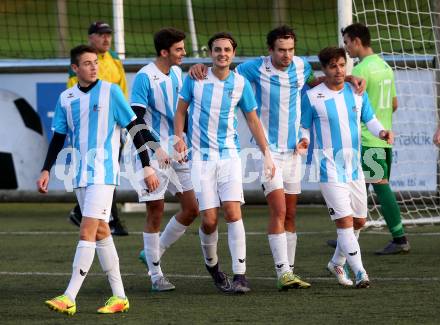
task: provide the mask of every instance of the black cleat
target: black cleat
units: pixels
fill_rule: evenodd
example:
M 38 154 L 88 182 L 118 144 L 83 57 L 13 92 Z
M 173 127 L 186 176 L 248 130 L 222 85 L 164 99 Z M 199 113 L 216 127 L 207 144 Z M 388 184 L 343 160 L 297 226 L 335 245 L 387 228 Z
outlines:
M 80 226 L 82 219 L 82 214 L 79 205 L 77 204 L 70 212 L 68 217 L 70 222 L 74 225 L 78 227 Z
M 327 242 L 326 242 L 328 246 L 335 248 L 336 248 L 337 244 L 337 240 L 329 239 L 331 240 L 327 240 Z
M 410 251 L 410 246 L 408 240 L 406 243 L 400 244 L 390 241 L 385 247 L 385 248 L 378 250 L 374 253 L 377 255 L 387 255 L 404 254 L 408 254 Z
M 206 266 L 207 269 L 214 281 L 215 286 L 222 292 L 226 293 L 230 293 L 233 292 L 232 287 L 232 285 L 227 275 L 223 272 L 219 270 L 218 262 L 215 266 L 211 267 L 207 265 Z
M 244 274 L 235 274 L 233 278 L 232 288 L 233 292 L 239 294 L 243 294 L 249 292 L 250 290 L 248 282 Z
M 112 235 L 117 236 L 128 236 L 129 234 L 127 230 L 123 224 L 119 219 L 114 219 L 109 222 L 109 225 Z

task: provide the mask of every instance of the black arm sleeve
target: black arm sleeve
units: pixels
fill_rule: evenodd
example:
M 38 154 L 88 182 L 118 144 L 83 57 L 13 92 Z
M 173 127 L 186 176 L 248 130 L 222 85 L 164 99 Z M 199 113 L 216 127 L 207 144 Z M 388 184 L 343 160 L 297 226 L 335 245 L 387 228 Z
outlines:
M 133 138 L 133 142 L 135 145 L 136 149 L 141 149 L 147 142 L 144 137 L 142 132 L 136 132 L 136 133 Z M 139 152 L 139 157 L 141 161 L 143 167 L 149 166 L 149 158 L 147 150 L 142 150 L 144 151 Z M 128 124 L 126 127 L 129 132 L 134 126 L 145 124 L 141 122 L 137 119 Z
M 187 133 L 188 131 L 188 127 L 189 119 L 188 110 L 185 115 L 185 117 L 184 130 L 183 128 L 184 133 Z
M 50 171 L 51 168 L 55 162 L 58 154 L 62 149 L 66 138 L 66 134 L 63 134 L 55 132 L 49 146 L 45 161 L 43 166 L 42 171 L 45 170 Z
M 145 124 L 144 119 L 144 117 L 146 110 L 144 107 L 136 106 L 131 106 L 137 117 L 138 121 L 137 125 L 138 124 Z M 147 143 L 150 142 L 159 142 L 159 139 L 152 134 L 148 129 L 143 129 L 142 132 L 144 138 Z

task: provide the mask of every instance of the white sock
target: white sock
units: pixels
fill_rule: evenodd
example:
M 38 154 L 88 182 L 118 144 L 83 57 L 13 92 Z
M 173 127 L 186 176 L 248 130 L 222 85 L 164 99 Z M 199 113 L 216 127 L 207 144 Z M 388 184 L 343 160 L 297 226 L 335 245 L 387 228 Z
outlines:
M 245 274 L 246 270 L 246 246 L 245 231 L 242 219 L 231 223 L 227 223 L 228 229 L 228 243 L 230 252 L 232 259 L 232 269 L 234 274 Z
M 205 264 L 211 267 L 215 266 L 218 262 L 217 250 L 218 234 L 218 230 L 216 229 L 213 233 L 209 234 L 205 234 L 202 230 L 203 229 L 199 228 L 199 236 L 201 241 L 201 245 L 202 251 L 204 256 Z
M 360 247 L 354 232 L 353 228 L 338 228 L 337 231 L 338 236 L 337 241 L 338 241 L 338 245 L 344 254 L 347 259 L 347 261 L 354 273 L 356 274 L 360 271 L 365 271 L 362 263 Z
M 275 265 L 275 269 L 278 277 L 279 277 L 284 273 L 290 270 L 287 251 L 287 244 L 286 233 L 282 233 L 280 234 L 268 234 L 268 238 L 271 250 Z
M 297 234 L 295 231 L 294 233 L 286 231 L 287 247 L 287 254 L 289 266 L 292 271 L 293 271 L 295 262 L 296 249 L 297 243 Z
M 110 236 L 102 240 L 96 242 L 96 250 L 102 269 L 107 275 L 112 291 L 113 296 L 117 296 L 121 298 L 126 298 L 125 293 L 120 272 L 119 260 L 112 236 Z
M 166 249 L 167 249 L 181 237 L 185 232 L 187 228 L 187 227 L 176 220 L 175 216 L 173 216 L 170 220 L 166 226 L 164 231 L 162 232 L 160 236 L 160 240 L 159 257 L 162 257 Z
M 75 254 L 72 267 L 72 275 L 68 286 L 64 294 L 66 295 L 74 302 L 78 293 L 87 274 L 93 262 L 94 257 L 95 253 L 96 243 L 82 240 L 81 239 L 78 243 Z
M 331 260 L 332 260 L 333 263 L 337 265 L 342 266 L 346 263 L 346 258 L 339 245 L 337 245 L 333 256 Z M 359 238 L 360 230 L 360 229 L 357 230 L 354 230 L 354 233 L 357 240 Z
M 145 256 L 147 261 L 149 272 L 151 276 L 151 281 L 154 282 L 159 278 L 163 276 L 163 274 L 160 266 L 159 245 L 159 232 L 155 233 L 145 233 L 144 231 L 143 235 Z

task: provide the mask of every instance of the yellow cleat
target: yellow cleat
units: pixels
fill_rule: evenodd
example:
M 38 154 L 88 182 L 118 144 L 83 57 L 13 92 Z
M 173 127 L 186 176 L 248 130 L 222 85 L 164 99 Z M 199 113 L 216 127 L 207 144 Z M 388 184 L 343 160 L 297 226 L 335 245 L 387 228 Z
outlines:
M 57 312 L 66 314 L 71 316 L 75 314 L 76 312 L 76 304 L 71 301 L 66 295 L 62 295 L 49 300 L 45 301 L 45 303 L 48 307 L 48 308 Z
M 277 286 L 280 291 L 285 291 L 289 289 L 305 289 L 310 287 L 311 285 L 308 283 L 304 281 L 298 276 L 294 274 L 290 271 L 287 271 L 281 275 L 277 282 Z
M 311 284 L 301 279 L 298 275 L 294 274 L 293 275 L 295 280 L 291 286 L 291 288 L 298 289 L 306 289 L 311 287 Z
M 129 308 L 129 302 L 127 298 L 124 299 L 117 296 L 111 296 L 107 301 L 104 306 L 98 309 L 97 312 L 103 314 L 110 314 L 122 312 L 127 312 Z

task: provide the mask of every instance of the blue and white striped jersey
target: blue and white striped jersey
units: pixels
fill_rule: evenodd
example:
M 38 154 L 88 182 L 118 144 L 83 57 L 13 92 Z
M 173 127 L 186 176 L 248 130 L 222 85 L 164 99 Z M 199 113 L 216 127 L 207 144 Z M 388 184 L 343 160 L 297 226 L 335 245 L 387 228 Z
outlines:
M 160 71 L 154 62 L 143 67 L 136 75 L 132 89 L 131 102 L 131 106 L 138 106 L 146 108 L 146 112 L 144 118 L 146 125 L 150 127 L 155 135 L 159 137 L 163 147 L 166 148 L 170 137 L 174 135 L 174 117 L 177 107 L 178 95 L 182 86 L 182 72 L 179 66 L 172 66 L 168 76 Z
M 309 63 L 303 58 L 294 56 L 291 64 L 285 71 L 281 71 L 275 68 L 272 64 L 270 56 L 263 57 L 243 63 L 237 66 L 237 72 L 244 76 L 251 82 L 254 87 L 258 107 L 257 111 L 271 150 L 277 152 L 284 152 L 294 150 L 298 141 L 298 134 L 300 121 L 301 105 L 301 91 L 306 83 L 313 78 L 313 72 Z
M 189 111 L 189 119 L 187 136 L 188 140 L 188 146 L 193 149 L 190 155 L 190 159 L 197 160 L 215 160 L 233 157 L 237 157 L 240 148 L 237 130 L 237 106 L 239 106 L 244 113 L 256 110 L 257 106 L 250 82 L 242 76 L 231 71 L 228 77 L 223 81 L 218 79 L 212 72 L 211 68 L 209 68 L 207 77 L 202 80 L 194 80 L 187 76 L 184 81 L 180 97 L 186 102 L 190 104 Z
M 58 133 L 69 135 L 75 152 L 72 156 L 72 167 L 78 170 L 73 180 L 73 188 L 96 184 L 119 185 L 119 165 L 118 161 L 120 144 L 120 129 L 127 126 L 131 121 L 135 120 L 136 116 L 127 102 L 119 86 L 105 81 L 100 80 L 89 92 L 83 93 L 76 85 L 62 92 L 56 105 L 53 123 L 53 130 Z
M 364 179 L 360 160 L 361 156 L 360 146 L 361 128 L 361 120 L 369 129 L 372 125 L 381 127 L 375 116 L 366 92 L 361 96 L 355 94 L 351 85 L 345 82 L 343 90 L 337 91 L 331 90 L 323 83 L 304 93 L 302 101 L 302 109 L 301 126 L 306 129 L 313 128 L 315 148 L 313 154 L 314 164 L 319 167 L 319 181 L 325 183 L 329 182 L 336 183 L 344 183 Z

